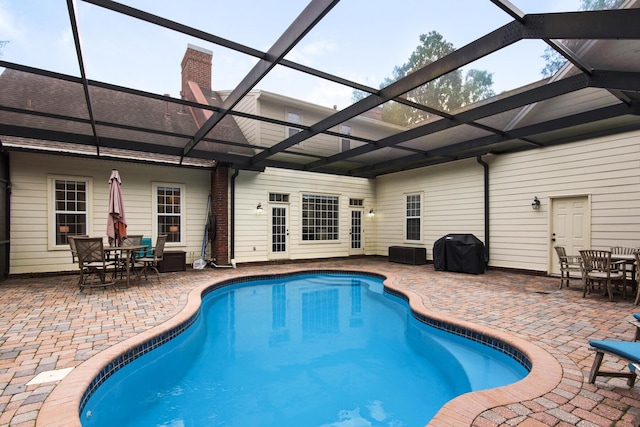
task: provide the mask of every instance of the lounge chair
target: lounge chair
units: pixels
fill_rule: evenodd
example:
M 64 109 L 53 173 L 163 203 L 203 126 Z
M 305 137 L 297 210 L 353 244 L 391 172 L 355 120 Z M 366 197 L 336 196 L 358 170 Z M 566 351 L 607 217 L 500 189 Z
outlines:
M 637 376 L 636 367 L 640 365 L 640 342 L 634 341 L 593 340 L 588 343 L 596 352 L 594 361 L 589 376 L 589 383 L 593 385 L 597 376 L 618 377 L 627 378 L 627 385 L 632 388 Z M 602 370 L 601 367 L 605 353 L 613 355 L 629 362 L 629 372 L 621 371 L 614 371 Z

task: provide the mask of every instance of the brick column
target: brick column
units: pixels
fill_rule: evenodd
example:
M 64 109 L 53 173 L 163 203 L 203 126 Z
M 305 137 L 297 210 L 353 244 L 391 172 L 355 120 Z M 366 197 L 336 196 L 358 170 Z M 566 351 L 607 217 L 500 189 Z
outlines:
M 229 180 L 228 173 L 228 166 L 219 164 L 211 175 L 211 215 L 215 217 L 216 221 L 215 230 L 216 228 L 215 239 L 211 242 L 211 254 L 215 263 L 219 265 L 226 265 L 230 264 L 229 253 L 229 193 L 228 184 Z

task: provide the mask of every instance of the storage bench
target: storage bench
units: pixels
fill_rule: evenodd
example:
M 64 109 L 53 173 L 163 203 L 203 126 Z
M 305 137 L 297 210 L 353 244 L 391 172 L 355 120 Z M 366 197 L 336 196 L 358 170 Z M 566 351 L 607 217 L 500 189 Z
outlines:
M 164 251 L 163 256 L 163 260 L 158 263 L 158 270 L 160 273 L 182 271 L 186 271 L 186 251 Z
M 391 262 L 395 262 L 416 265 L 422 265 L 427 263 L 426 256 L 426 248 L 413 247 L 395 246 L 389 246 L 388 259 Z

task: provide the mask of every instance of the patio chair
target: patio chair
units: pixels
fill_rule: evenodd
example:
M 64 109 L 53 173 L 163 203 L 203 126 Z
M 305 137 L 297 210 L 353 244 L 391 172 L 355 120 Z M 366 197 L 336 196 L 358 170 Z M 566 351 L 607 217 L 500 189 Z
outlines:
M 614 377 L 620 377 L 627 378 L 627 385 L 633 388 L 637 375 L 635 367 L 640 364 L 640 342 L 634 341 L 593 340 L 589 342 L 592 349 L 596 351 L 594 361 L 589 376 L 588 382 L 593 385 L 597 376 Z M 610 354 L 629 362 L 629 372 L 604 370 L 600 368 L 605 354 Z
M 640 301 L 640 252 L 635 252 L 635 261 L 634 265 L 635 273 L 635 279 L 636 295 L 634 303 L 637 306 Z M 640 316 L 636 319 L 640 320 Z
M 612 257 L 613 259 L 617 255 L 633 255 L 639 251 L 640 251 L 640 248 L 634 247 L 629 247 L 615 246 L 611 247 Z M 627 261 L 627 279 L 634 284 L 635 289 L 636 271 L 636 266 L 635 261 Z
M 560 290 L 566 282 L 566 286 L 569 287 L 569 284 L 571 272 L 581 272 L 580 260 L 580 256 L 576 255 L 567 255 L 566 250 L 564 246 L 555 246 L 554 248 L 556 252 L 559 259 L 561 273 Z
M 114 280 L 116 270 L 115 261 L 110 261 L 106 260 L 103 244 L 103 239 L 99 237 L 96 238 L 88 237 L 74 239 L 81 272 L 81 279 L 79 284 L 81 291 L 86 287 L 104 287 L 115 284 Z M 111 273 L 111 281 L 107 281 L 107 273 Z
M 66 237 L 69 244 L 72 258 L 72 263 L 79 263 L 75 242 L 75 238 L 89 237 L 85 235 L 71 235 Z M 81 273 L 79 279 L 79 285 L 83 279 L 82 274 L 82 270 L 80 267 L 80 271 Z
M 593 289 L 593 282 L 605 283 L 605 287 L 610 301 L 613 301 L 613 295 L 612 282 L 615 280 L 621 280 L 623 285 L 623 296 L 626 296 L 626 274 L 625 263 L 623 260 L 612 264 L 610 251 L 596 250 L 580 250 L 583 281 L 583 297 Z
M 160 277 L 158 269 L 158 263 L 163 260 L 164 247 L 167 239 L 167 235 L 159 235 L 156 240 L 156 244 L 154 248 L 151 253 L 139 258 L 136 258 L 135 262 L 138 266 L 142 266 L 141 274 L 144 274 L 145 280 L 147 280 L 147 271 L 151 270 L 155 271 L 157 278 L 160 283 Z
M 126 260 L 121 258 L 120 257 L 118 265 L 120 268 L 120 276 L 122 279 L 126 266 L 126 262 L 129 261 L 130 263 L 130 267 L 135 273 L 135 258 L 140 256 L 140 251 L 130 252 L 130 259 Z M 142 245 L 143 235 L 128 235 L 122 240 L 121 246 L 138 246 Z

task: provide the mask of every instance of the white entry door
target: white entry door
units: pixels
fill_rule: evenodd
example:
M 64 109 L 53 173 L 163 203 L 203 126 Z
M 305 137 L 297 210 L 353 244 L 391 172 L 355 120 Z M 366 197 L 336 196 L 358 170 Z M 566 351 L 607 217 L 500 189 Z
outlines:
M 351 221 L 350 224 L 350 248 L 349 255 L 359 255 L 364 254 L 364 250 L 363 217 L 363 209 L 351 209 L 350 212 Z
M 560 274 L 559 262 L 553 246 L 564 246 L 568 255 L 579 255 L 580 250 L 589 248 L 591 244 L 591 223 L 589 201 L 587 196 L 571 197 L 555 198 L 551 199 L 552 203 L 552 227 L 550 251 L 549 257 L 551 266 L 550 270 L 551 274 Z
M 289 240 L 288 211 L 288 207 L 284 205 L 271 205 L 271 216 L 270 220 L 271 232 L 270 259 L 285 259 L 289 258 L 288 245 Z

